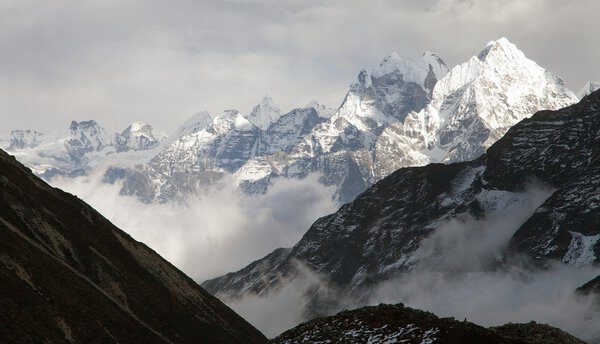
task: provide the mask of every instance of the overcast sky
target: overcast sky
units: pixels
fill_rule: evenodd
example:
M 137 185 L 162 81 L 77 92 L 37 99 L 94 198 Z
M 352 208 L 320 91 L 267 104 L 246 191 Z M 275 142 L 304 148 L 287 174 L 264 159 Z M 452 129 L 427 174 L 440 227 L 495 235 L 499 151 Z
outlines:
M 488 41 L 504 36 L 517 45 L 529 57 L 564 79 L 568 87 L 577 92 L 586 81 L 600 79 L 600 40 L 597 16 L 600 11 L 600 1 L 594 0 L 480 0 L 313 1 L 309 0 L 272 1 L 252 0 L 206 1 L 110 0 L 60 0 L 48 1 L 0 0 L 0 112 L 3 134 L 14 128 L 31 128 L 43 131 L 66 129 L 71 120 L 95 119 L 110 130 L 123 130 L 131 121 L 144 120 L 168 134 L 195 111 L 208 110 L 212 115 L 233 107 L 246 114 L 267 93 L 285 111 L 304 105 L 313 99 L 336 108 L 360 69 L 372 67 L 393 50 L 405 58 L 415 58 L 428 49 L 436 53 L 451 67 L 478 53 Z

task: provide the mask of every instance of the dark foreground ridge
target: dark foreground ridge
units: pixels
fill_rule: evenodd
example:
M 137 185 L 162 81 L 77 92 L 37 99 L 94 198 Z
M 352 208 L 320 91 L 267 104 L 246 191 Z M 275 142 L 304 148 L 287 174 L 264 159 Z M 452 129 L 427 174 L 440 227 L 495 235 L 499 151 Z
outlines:
M 472 343 L 503 344 L 579 344 L 583 342 L 563 331 L 549 326 L 532 322 L 525 324 L 507 324 L 499 327 L 485 328 L 466 321 L 458 321 L 453 318 L 439 318 L 432 313 L 405 307 L 401 304 L 393 305 L 382 305 L 361 308 L 349 311 L 343 311 L 334 316 L 312 320 L 285 332 L 272 340 L 273 343 L 282 344 L 311 343 L 402 343 L 419 344 L 423 343 L 434 344 L 468 344 Z
M 267 340 L 260 332 L 148 247 L 134 240 L 78 198 L 47 185 L 5 152 L 0 150 L 0 334 L 0 343 L 81 343 L 104 342 L 135 343 L 263 343 Z

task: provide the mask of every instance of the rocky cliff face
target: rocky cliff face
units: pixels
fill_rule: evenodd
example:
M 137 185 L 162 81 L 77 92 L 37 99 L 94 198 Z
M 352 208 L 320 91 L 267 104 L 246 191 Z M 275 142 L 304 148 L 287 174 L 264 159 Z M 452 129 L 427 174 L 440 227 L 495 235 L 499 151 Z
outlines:
M 422 167 L 403 168 L 377 183 L 337 212 L 317 220 L 299 242 L 291 250 L 279 250 L 242 270 L 208 281 L 202 284 L 212 293 L 226 297 L 236 297 L 249 294 L 265 294 L 280 287 L 298 274 L 297 261 L 324 276 L 332 285 L 354 295 L 360 295 L 372 285 L 416 268 L 424 261 L 444 258 L 437 245 L 425 252 L 424 241 L 453 221 L 465 226 L 468 218 L 483 221 L 492 217 L 503 218 L 503 227 L 509 226 L 508 235 L 502 245 L 495 247 L 496 253 L 487 255 L 489 261 L 480 261 L 481 269 L 493 269 L 520 254 L 543 266 L 554 259 L 577 267 L 600 262 L 600 190 L 598 186 L 600 155 L 600 92 L 594 92 L 577 104 L 555 111 L 541 111 L 510 129 L 505 136 L 489 148 L 486 155 L 469 162 L 449 164 L 432 164 Z M 542 191 L 529 191 L 531 184 L 541 186 Z M 461 270 L 459 262 L 451 268 Z M 481 222 L 494 229 L 493 223 Z
M 9 155 L 0 150 L 0 278 L 2 284 L 0 322 L 0 341 L 4 343 L 38 342 L 42 337 L 45 341 L 74 343 L 114 341 L 125 343 L 183 343 L 198 342 L 225 343 L 238 342 L 261 343 L 267 340 L 257 330 L 153 251 L 114 226 L 93 209 L 77 198 L 47 185 Z

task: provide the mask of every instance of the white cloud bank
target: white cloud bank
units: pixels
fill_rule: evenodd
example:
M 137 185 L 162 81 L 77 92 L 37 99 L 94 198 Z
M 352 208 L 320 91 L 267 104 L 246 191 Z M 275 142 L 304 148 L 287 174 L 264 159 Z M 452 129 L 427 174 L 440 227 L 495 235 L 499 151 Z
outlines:
M 511 236 L 519 227 L 553 191 L 533 184 L 526 193 L 518 194 L 495 192 L 490 199 L 495 199 L 484 219 L 475 219 L 468 216 L 443 222 L 435 232 L 423 241 L 416 253 L 419 261 L 413 270 L 397 278 L 383 282 L 369 289 L 364 299 L 359 301 L 344 294 L 334 296 L 342 308 L 350 309 L 366 305 L 401 302 L 411 307 L 430 311 L 441 317 L 451 316 L 460 320 L 465 319 L 484 326 L 493 326 L 511 322 L 528 322 L 532 320 L 558 327 L 590 343 L 600 343 L 600 315 L 598 299 L 575 294 L 575 289 L 600 274 L 600 268 L 591 266 L 577 267 L 556 263 L 544 270 L 531 268 L 526 259 L 513 260 L 504 265 L 497 265 Z M 325 279 L 303 267 L 300 276 L 266 298 L 248 296 L 240 300 L 226 300 L 227 304 L 269 336 L 273 337 L 305 320 L 295 307 L 308 304 L 307 292 L 316 286 L 325 287 Z M 275 316 L 278 321 L 269 321 Z
M 99 183 L 100 175 L 72 179 L 60 178 L 53 181 L 53 185 L 80 197 L 120 228 L 136 239 L 146 244 L 198 282 L 240 269 L 252 261 L 261 258 L 276 248 L 293 246 L 317 218 L 336 210 L 332 200 L 333 190 L 318 183 L 316 174 L 303 180 L 287 179 L 277 179 L 266 195 L 248 196 L 242 194 L 229 185 L 208 191 L 205 195 L 190 199 L 186 204 L 145 204 L 132 197 L 119 195 L 119 186 Z

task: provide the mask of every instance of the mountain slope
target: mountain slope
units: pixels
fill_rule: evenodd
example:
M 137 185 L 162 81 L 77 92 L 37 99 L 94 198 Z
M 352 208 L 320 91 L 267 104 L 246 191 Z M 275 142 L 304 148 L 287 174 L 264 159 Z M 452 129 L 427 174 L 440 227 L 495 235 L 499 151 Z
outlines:
M 251 294 L 267 295 L 298 275 L 297 262 L 321 274 L 328 282 L 358 298 L 373 285 L 419 267 L 423 264 L 458 272 L 470 267 L 480 271 L 494 268 L 513 257 L 524 255 L 542 265 L 557 259 L 564 263 L 579 266 L 600 262 L 600 148 L 600 90 L 586 97 L 579 103 L 557 111 L 542 111 L 512 127 L 505 136 L 488 149 L 487 154 L 473 161 L 446 165 L 438 164 L 401 169 L 379 182 L 335 213 L 317 220 L 292 250 L 280 250 L 242 270 L 202 283 L 213 294 L 233 298 Z M 480 252 L 470 251 L 469 260 L 459 259 L 448 254 L 458 242 L 441 238 L 436 242 L 434 234 L 446 232 L 456 227 L 476 227 L 469 240 L 476 240 L 479 232 L 497 231 L 493 244 Z M 467 250 L 472 246 L 468 240 L 462 250 Z
M 431 313 L 405 307 L 401 304 L 393 305 L 381 305 L 340 312 L 334 316 L 312 320 L 287 331 L 275 338 L 270 342 L 285 344 L 308 343 L 397 343 L 414 343 L 465 344 L 469 343 L 544 344 L 554 343 L 569 344 L 582 344 L 583 342 L 565 332 L 549 326 L 531 322 L 527 324 L 510 324 L 493 328 L 485 328 L 466 321 L 458 321 L 453 318 L 439 318 Z
M 46 341 L 79 343 L 83 342 L 114 341 L 125 343 L 256 342 L 265 342 L 265 337 L 240 317 L 149 248 L 134 240 L 76 197 L 48 186 L 5 152 L 0 151 L 0 277 L 3 291 L 0 295 L 0 341 L 4 343 L 36 342 L 43 337 Z

